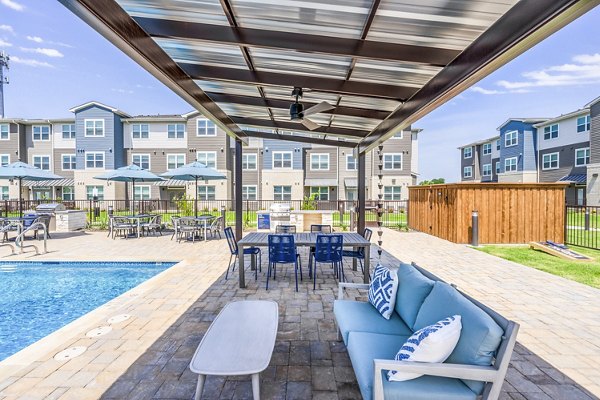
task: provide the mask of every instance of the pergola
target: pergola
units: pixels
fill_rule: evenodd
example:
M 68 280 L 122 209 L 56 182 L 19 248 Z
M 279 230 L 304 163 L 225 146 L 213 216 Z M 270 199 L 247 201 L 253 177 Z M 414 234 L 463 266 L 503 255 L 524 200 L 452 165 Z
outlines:
M 58 0 L 235 139 L 236 154 L 241 154 L 242 146 L 251 137 L 287 140 L 354 148 L 358 156 L 358 232 L 365 227 L 365 154 L 490 73 L 597 5 L 599 0 L 238 0 Z M 289 111 L 293 87 L 304 88 L 303 104 L 307 108 L 325 100 L 336 108 L 310 117 L 321 127 L 311 131 L 290 119 Z M 242 236 L 242 185 L 235 185 L 236 236 Z M 242 182 L 242 157 L 235 157 L 235 182 Z

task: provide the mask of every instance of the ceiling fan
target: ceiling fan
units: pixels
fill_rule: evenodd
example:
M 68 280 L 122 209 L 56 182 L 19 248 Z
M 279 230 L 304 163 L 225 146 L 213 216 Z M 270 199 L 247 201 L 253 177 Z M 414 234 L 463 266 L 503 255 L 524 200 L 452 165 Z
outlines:
M 322 126 L 305 117 L 315 114 L 331 110 L 335 108 L 334 106 L 325 101 L 315 105 L 305 110 L 303 104 L 298 101 L 303 96 L 303 89 L 300 87 L 294 87 L 292 93 L 292 97 L 295 97 L 295 102 L 290 105 L 290 116 L 292 121 L 298 121 L 311 131 L 317 129 Z

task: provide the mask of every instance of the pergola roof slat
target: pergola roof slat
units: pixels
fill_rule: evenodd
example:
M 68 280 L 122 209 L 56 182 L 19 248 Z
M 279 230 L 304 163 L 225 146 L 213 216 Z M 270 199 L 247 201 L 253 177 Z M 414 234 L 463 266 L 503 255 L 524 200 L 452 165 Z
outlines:
M 303 131 L 326 134 L 338 136 L 345 136 L 359 138 L 363 138 L 370 132 L 368 131 L 354 129 L 323 126 L 313 131 L 309 131 L 300 123 L 276 120 L 245 117 L 239 117 L 233 116 L 231 119 L 239 125 L 247 125 L 289 130 L 294 131 Z

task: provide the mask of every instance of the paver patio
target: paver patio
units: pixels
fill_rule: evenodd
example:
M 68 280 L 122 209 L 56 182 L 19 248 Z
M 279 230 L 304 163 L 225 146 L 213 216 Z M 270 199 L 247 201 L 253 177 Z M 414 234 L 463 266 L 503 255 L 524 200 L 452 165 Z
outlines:
M 280 308 L 280 323 L 278 339 L 270 367 L 262 375 L 262 393 L 264 399 L 352 399 L 360 397 L 348 356 L 342 343 L 337 341 L 332 309 L 336 286 L 328 266 L 319 277 L 317 291 L 305 280 L 297 294 L 293 288 L 293 276 L 280 274 L 267 293 L 264 287 L 264 269 L 257 282 L 249 278 L 247 289 L 239 289 L 236 275 L 228 280 L 224 279 L 228 250 L 224 240 L 192 244 L 177 244 L 165 238 L 146 238 L 139 240 L 109 240 L 99 232 L 52 241 L 48 245 L 53 252 L 36 258 L 43 259 L 72 259 L 121 260 L 128 259 L 185 260 L 147 283 L 147 287 L 127 293 L 87 316 L 27 366 L 6 371 L 0 362 L 0 398 L 122 399 L 137 398 L 190 399 L 194 393 L 196 376 L 189 371 L 188 364 L 200 339 L 221 308 L 230 301 L 252 298 L 276 300 Z M 528 269 L 467 248 L 415 233 L 401 233 L 385 230 L 384 247 L 404 261 L 416 261 L 521 324 L 520 342 L 513 357 L 502 396 L 506 399 L 589 399 L 595 397 L 537 355 L 553 355 L 547 350 L 555 343 L 550 340 L 546 346 L 533 349 L 537 342 L 531 339 L 541 323 L 554 330 L 562 344 L 560 333 L 570 331 L 570 318 L 563 316 L 563 310 L 552 300 L 537 299 L 532 308 L 527 297 L 516 296 L 527 282 L 560 283 L 563 291 L 569 289 L 573 304 L 598 302 L 598 291 L 578 293 L 578 288 L 558 277 L 530 275 Z M 242 399 L 251 397 L 250 378 L 208 378 L 204 398 Z M 103 337 L 87 338 L 85 332 L 105 323 L 106 317 L 124 312 L 131 314 L 131 319 L 113 327 L 113 331 Z M 70 345 L 88 345 L 88 351 L 81 356 L 66 362 L 57 362 L 51 356 Z M 582 334 L 591 336 L 600 326 L 590 314 L 588 318 L 591 327 Z M 576 369 L 588 364 L 579 364 L 584 358 L 577 355 L 573 359 Z M 384 263 L 398 263 L 390 254 L 384 253 Z M 347 265 L 348 275 L 356 282 L 360 281 L 360 273 L 350 273 Z M 544 316 L 533 324 L 527 321 L 529 315 Z M 549 321 L 546 315 L 554 312 L 562 317 Z M 365 294 L 350 290 L 350 296 L 361 297 Z M 585 381 L 581 383 L 592 391 L 595 386 Z M 544 287 L 543 295 L 548 296 L 553 288 Z M 505 286 L 514 288 L 514 293 L 500 290 Z M 575 351 L 574 337 L 566 340 Z M 514 277 L 503 269 L 514 269 Z M 574 335 L 582 331 L 573 328 Z

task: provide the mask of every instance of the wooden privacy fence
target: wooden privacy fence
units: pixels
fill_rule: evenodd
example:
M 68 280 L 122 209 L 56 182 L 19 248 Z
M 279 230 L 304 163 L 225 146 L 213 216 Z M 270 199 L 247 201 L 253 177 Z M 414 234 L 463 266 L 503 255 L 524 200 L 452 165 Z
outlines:
M 471 243 L 472 235 L 472 211 L 479 211 L 479 243 L 527 243 L 531 241 L 541 241 L 550 240 L 560 243 L 564 243 L 565 211 L 565 188 L 568 184 L 558 183 L 523 184 L 515 183 L 463 183 L 453 184 L 409 187 L 409 228 L 430 234 L 457 243 Z

